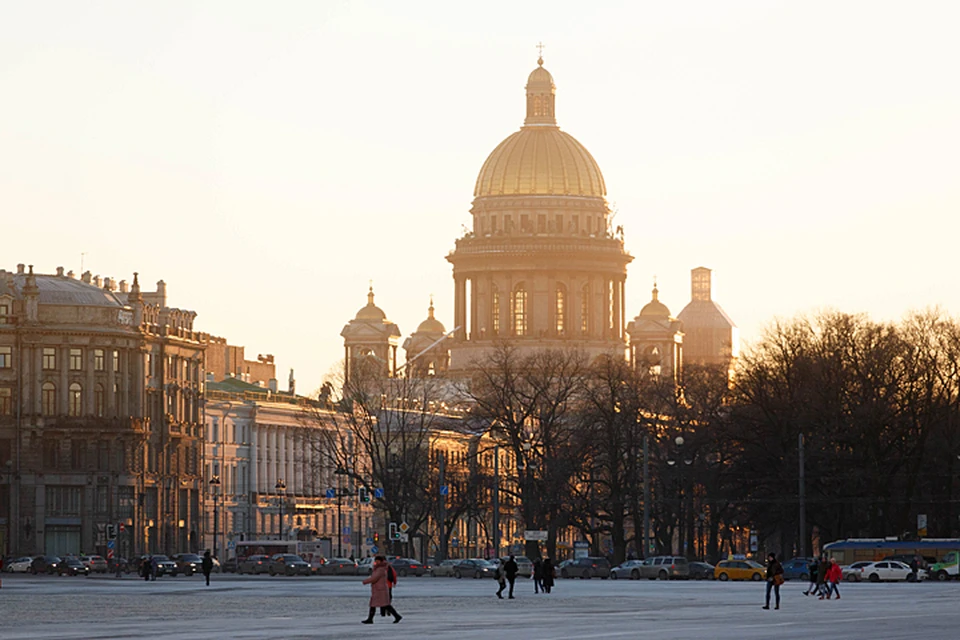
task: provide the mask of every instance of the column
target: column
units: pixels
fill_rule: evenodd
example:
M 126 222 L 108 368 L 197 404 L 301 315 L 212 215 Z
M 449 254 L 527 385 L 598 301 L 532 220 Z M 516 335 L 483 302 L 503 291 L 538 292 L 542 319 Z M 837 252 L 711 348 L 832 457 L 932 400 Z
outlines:
M 105 407 L 105 415 L 111 417 L 115 417 L 120 415 L 120 410 L 117 404 L 116 394 L 113 393 L 114 385 L 118 383 L 116 372 L 114 368 L 114 360 L 112 356 L 113 349 L 105 348 L 104 351 L 105 367 L 107 375 L 106 378 L 106 388 L 104 389 Z
M 38 345 L 34 347 L 33 361 L 34 363 L 33 370 L 34 408 L 33 413 L 37 415 L 42 415 L 42 386 L 44 373 L 42 367 L 42 354 L 43 350 L 42 345 Z
M 259 445 L 259 433 L 254 429 L 254 425 L 250 425 L 251 433 L 248 439 L 250 450 L 250 465 L 249 467 L 251 476 L 248 479 L 249 484 L 240 492 L 248 495 L 248 499 L 252 499 L 252 492 L 258 492 L 257 478 L 259 477 L 259 467 L 258 469 L 259 457 L 258 453 Z
M 621 287 L 620 278 L 613 278 L 611 282 L 613 302 L 613 338 L 622 339 L 621 320 L 622 320 Z
M 94 403 L 94 389 L 95 385 L 94 362 L 94 350 L 93 345 L 89 345 L 84 352 L 84 361 L 83 410 L 84 415 L 96 415 Z
M 61 346 L 59 350 L 58 363 L 59 370 L 58 399 L 58 413 L 65 415 L 68 413 L 68 408 L 69 396 L 68 392 L 69 382 L 69 346 Z
M 285 483 L 290 480 L 286 475 L 286 464 L 287 460 L 286 451 L 286 430 L 280 427 L 277 427 L 277 450 L 278 472 L 277 470 L 278 479 L 283 479 Z

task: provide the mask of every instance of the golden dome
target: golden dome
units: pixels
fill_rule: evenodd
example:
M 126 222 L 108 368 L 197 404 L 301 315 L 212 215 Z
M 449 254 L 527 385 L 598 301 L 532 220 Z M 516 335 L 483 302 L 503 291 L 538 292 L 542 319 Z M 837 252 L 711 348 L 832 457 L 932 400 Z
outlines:
M 587 149 L 574 138 L 557 127 L 555 117 L 555 89 L 552 76 L 541 64 L 529 75 L 526 89 L 527 99 L 527 116 L 523 127 L 500 143 L 489 156 L 481 168 L 474 191 L 474 197 L 512 195 L 559 195 L 601 197 L 606 195 L 605 184 L 599 166 Z
M 418 327 L 416 333 L 439 334 L 445 334 L 446 332 L 444 325 L 434 317 L 434 308 L 432 298 L 428 310 L 428 316 Z
M 655 284 L 652 293 L 652 300 L 644 306 L 640 312 L 639 317 L 649 317 L 670 318 L 670 313 L 668 307 L 658 300 L 658 290 Z
M 374 295 L 372 287 L 371 285 L 368 294 L 368 303 L 358 311 L 355 317 L 356 320 L 381 321 L 386 319 L 385 313 L 378 307 L 374 303 Z

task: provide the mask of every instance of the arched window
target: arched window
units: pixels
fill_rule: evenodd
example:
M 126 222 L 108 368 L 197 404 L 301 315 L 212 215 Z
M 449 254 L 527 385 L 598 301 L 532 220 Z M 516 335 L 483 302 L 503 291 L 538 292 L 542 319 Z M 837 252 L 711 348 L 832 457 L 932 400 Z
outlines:
M 565 330 L 567 326 L 566 319 L 567 310 L 566 291 L 566 287 L 562 283 L 558 283 L 556 288 L 555 323 L 556 332 L 560 336 L 564 335 Z
M 526 336 L 528 331 L 527 293 L 523 282 L 516 285 L 513 291 L 511 303 L 512 321 L 513 332 L 515 336 Z
M 103 417 L 104 413 L 104 400 L 105 396 L 103 386 L 100 384 L 96 384 L 94 390 L 94 412 L 97 417 Z
M 494 283 L 491 288 L 491 326 L 493 335 L 499 335 L 500 329 L 500 296 L 498 288 Z
M 70 385 L 68 391 L 68 415 L 75 417 L 82 415 L 82 386 L 78 383 L 75 382 Z
M 534 116 L 539 116 L 543 115 L 542 110 L 542 101 L 540 96 L 534 96 Z
M 44 382 L 41 389 L 42 414 L 46 416 L 51 416 L 56 415 L 57 411 L 56 386 L 51 382 Z
M 585 284 L 582 288 L 581 295 L 581 333 L 585 334 L 589 334 L 590 298 L 590 294 L 589 285 Z

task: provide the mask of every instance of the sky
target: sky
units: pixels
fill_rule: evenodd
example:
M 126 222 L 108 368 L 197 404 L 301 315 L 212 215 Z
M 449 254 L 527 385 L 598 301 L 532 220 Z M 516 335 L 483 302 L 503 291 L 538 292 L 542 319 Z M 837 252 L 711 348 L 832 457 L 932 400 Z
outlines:
M 960 37 L 960 3 L 911 1 L 498 2 L 242 2 L 17 2 L 0 0 L 0 267 L 12 270 L 21 261 L 49 274 L 59 267 L 130 280 L 137 270 L 145 288 L 166 280 L 170 305 L 197 311 L 196 327 L 247 348 L 247 358 L 273 353 L 281 382 L 294 367 L 300 391 L 315 389 L 343 356 L 341 329 L 364 303 L 372 279 L 377 303 L 407 336 L 424 318 L 433 293 L 439 319 L 452 329 L 453 272 L 445 257 L 469 220 L 475 178 L 487 154 L 523 123 L 525 78 L 536 65 L 538 41 L 556 83 L 558 124 L 590 150 L 604 173 L 610 203 L 634 259 L 627 274 L 627 316 L 639 314 L 656 276 L 662 300 L 676 315 L 690 298 L 690 269 L 704 265 L 714 270 L 714 298 L 736 322 L 747 345 L 773 320 L 831 308 L 888 321 L 933 305 L 960 315 L 960 274 L 955 258 L 960 226 Z

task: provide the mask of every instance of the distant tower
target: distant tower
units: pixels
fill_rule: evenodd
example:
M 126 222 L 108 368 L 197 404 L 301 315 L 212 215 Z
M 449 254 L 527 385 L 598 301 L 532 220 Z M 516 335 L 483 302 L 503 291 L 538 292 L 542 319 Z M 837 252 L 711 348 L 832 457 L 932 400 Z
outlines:
M 387 320 L 385 313 L 374 304 L 374 293 L 371 285 L 368 294 L 368 304 L 358 311 L 354 319 L 345 325 L 340 335 L 344 338 L 345 354 L 345 383 L 350 381 L 361 366 L 385 376 L 393 377 L 397 370 L 397 350 L 400 331 L 397 325 Z
M 682 321 L 685 335 L 684 362 L 711 365 L 720 365 L 730 369 L 739 354 L 739 331 L 735 324 L 719 305 L 712 300 L 711 283 L 711 269 L 699 267 L 691 271 L 691 301 L 680 313 L 678 318 Z
M 288 393 L 291 395 L 295 395 L 296 384 L 295 381 L 294 370 L 295 369 L 291 368 L 289 373 L 288 382 Z
M 427 318 L 419 325 L 416 331 L 403 344 L 408 365 L 407 375 L 411 377 L 422 377 L 441 374 L 448 370 L 450 358 L 450 350 L 444 325 L 434 317 L 434 310 L 433 301 L 431 297 Z
M 629 339 L 631 361 L 638 372 L 645 372 L 665 378 L 669 377 L 678 383 L 682 370 L 682 363 L 684 344 L 684 335 L 681 322 L 671 316 L 668 308 L 658 300 L 658 289 L 654 283 L 651 301 L 643 307 L 640 313 L 627 327 Z

